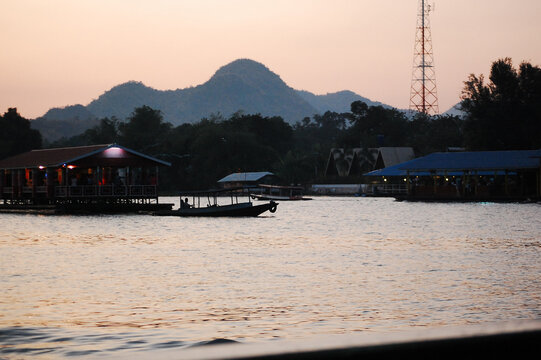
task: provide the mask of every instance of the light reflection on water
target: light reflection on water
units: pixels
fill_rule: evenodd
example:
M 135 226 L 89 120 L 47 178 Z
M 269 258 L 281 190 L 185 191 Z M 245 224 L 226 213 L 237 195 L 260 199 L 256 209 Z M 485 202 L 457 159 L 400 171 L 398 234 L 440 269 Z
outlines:
M 0 301 L 0 353 L 21 355 L 29 347 L 28 354 L 52 353 L 58 355 L 82 355 L 94 352 L 118 352 L 136 349 L 150 350 L 162 347 L 180 347 L 203 341 L 222 339 L 250 342 L 276 338 L 301 339 L 315 335 L 349 333 L 357 331 L 395 331 L 417 326 L 430 327 L 509 320 L 541 318 L 541 285 L 538 279 L 541 269 L 541 206 L 537 204 L 436 204 L 398 202 L 384 198 L 347 198 L 333 197 L 304 202 L 280 203 L 277 213 L 255 218 L 182 218 L 139 215 L 105 216 L 45 216 L 0 214 L 0 279 L 2 286 Z M 177 198 L 163 198 L 161 202 L 178 202 Z

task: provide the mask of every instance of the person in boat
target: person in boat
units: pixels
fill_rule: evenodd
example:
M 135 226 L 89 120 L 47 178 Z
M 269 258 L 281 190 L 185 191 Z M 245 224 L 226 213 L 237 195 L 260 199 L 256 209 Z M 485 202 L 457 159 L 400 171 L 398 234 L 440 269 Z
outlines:
M 189 208 L 191 207 L 189 203 L 188 202 L 188 198 L 185 198 L 183 201 L 181 197 L 180 203 L 180 207 L 183 209 Z

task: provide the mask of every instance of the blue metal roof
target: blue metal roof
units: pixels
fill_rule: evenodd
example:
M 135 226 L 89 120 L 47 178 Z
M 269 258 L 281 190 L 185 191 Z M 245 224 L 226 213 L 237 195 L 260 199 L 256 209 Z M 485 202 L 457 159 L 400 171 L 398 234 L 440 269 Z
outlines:
M 227 176 L 219 180 L 218 183 L 229 182 L 251 182 L 258 181 L 264 177 L 268 175 L 274 175 L 273 173 L 269 172 L 244 172 L 242 173 L 234 173 Z
M 450 176 L 454 172 L 461 173 L 465 170 L 492 173 L 498 171 L 526 169 L 533 169 L 541 167 L 541 150 L 517 150 L 515 151 L 490 151 L 468 152 L 457 152 L 435 153 L 419 158 L 379 170 L 374 171 L 364 174 L 368 176 L 405 176 L 407 173 L 419 175 L 427 175 L 435 171 L 440 173 L 447 172 Z

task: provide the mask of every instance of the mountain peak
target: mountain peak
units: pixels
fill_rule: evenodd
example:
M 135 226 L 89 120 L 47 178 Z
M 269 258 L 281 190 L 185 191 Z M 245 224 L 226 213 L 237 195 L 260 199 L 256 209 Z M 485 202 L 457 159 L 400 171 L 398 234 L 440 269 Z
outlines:
M 211 79 L 211 80 L 216 80 L 222 77 L 238 77 L 243 81 L 251 85 L 269 83 L 281 83 L 285 85 L 279 76 L 273 72 L 263 64 L 250 59 L 238 59 L 230 63 L 219 68 Z
M 154 90 L 153 88 L 146 86 L 143 82 L 131 80 L 124 83 L 122 83 L 112 87 L 109 91 L 117 92 L 132 91 L 143 91 Z
M 238 59 L 231 62 L 219 68 L 216 72 L 214 76 L 219 76 L 227 74 L 242 74 L 248 71 L 253 72 L 270 72 L 270 70 L 263 64 L 253 60 L 245 58 L 241 58 L 243 59 Z

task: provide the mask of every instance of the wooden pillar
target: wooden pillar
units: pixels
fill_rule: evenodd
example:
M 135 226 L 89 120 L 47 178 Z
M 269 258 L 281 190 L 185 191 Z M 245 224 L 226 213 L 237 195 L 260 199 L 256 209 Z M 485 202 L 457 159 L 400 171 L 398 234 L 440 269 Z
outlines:
M 537 196 L 538 198 L 541 197 L 541 165 L 537 174 L 537 185 L 538 183 L 537 190 Z
M 35 204 L 36 202 L 36 197 L 37 179 L 38 170 L 39 169 L 35 168 L 31 170 L 32 176 L 32 203 Z
M 411 193 L 411 187 L 410 174 L 408 169 L 407 172 L 406 180 L 407 190 L 407 194 L 410 195 Z
M 4 200 L 4 193 L 5 175 L 5 171 L 6 170 L 2 169 L 0 171 L 0 199 Z
M 479 182 L 478 173 L 476 169 L 474 172 L 474 195 L 477 196 L 478 194 L 478 186 Z
M 465 197 L 465 187 L 466 177 L 466 173 L 464 170 L 461 176 L 462 181 L 461 182 L 461 189 L 462 197 Z
M 22 198 L 23 192 L 23 188 L 24 184 L 23 181 L 24 177 L 23 173 L 24 169 L 21 169 L 17 170 L 17 181 L 18 187 L 17 196 L 18 198 Z
M 46 168 L 46 179 L 47 179 L 46 183 L 47 189 L 47 197 L 49 201 L 53 200 L 54 198 L 54 189 L 55 185 L 54 176 L 55 169 L 51 168 L 47 167 L 49 168 Z
M 505 185 L 504 183 L 505 195 L 508 196 L 509 196 L 508 185 L 508 170 L 505 170 Z
M 524 172 L 519 175 L 518 171 L 517 173 L 517 179 L 520 180 L 520 196 L 526 195 L 525 194 L 526 189 L 525 187 L 526 175 Z
M 11 189 L 12 187 L 11 197 L 12 201 L 16 196 L 17 188 L 17 170 L 11 170 Z
M 158 195 L 157 191 L 159 182 L 159 168 L 160 167 L 156 166 L 156 178 L 155 191 L 156 203 L 158 203 Z

